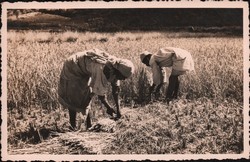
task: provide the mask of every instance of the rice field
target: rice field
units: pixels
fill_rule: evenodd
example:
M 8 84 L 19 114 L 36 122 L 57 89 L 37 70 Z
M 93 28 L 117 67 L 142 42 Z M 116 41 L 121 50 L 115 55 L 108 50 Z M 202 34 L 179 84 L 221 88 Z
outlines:
M 106 154 L 146 154 L 189 153 L 198 154 L 212 153 L 216 154 L 227 153 L 241 153 L 243 149 L 243 39 L 239 37 L 216 36 L 215 34 L 209 34 L 154 32 L 88 33 L 70 32 L 59 33 L 26 31 L 21 32 L 13 31 L 8 31 L 7 47 L 8 51 L 7 55 L 8 69 L 7 73 L 8 107 L 7 121 L 8 127 L 8 151 L 25 148 L 30 144 L 38 144 L 53 138 L 53 132 L 60 133 L 68 132 L 68 112 L 59 105 L 57 98 L 57 85 L 61 68 L 65 59 L 72 54 L 79 51 L 95 48 L 102 49 L 115 56 L 130 59 L 134 64 L 136 68 L 135 74 L 130 78 L 122 82 L 120 95 L 123 117 L 116 124 L 116 130 L 112 135 L 114 137 L 101 153 Z M 195 72 L 182 76 L 181 81 L 179 98 L 168 106 L 163 102 L 158 102 L 145 103 L 145 98 L 148 92 L 148 87 L 151 83 L 151 70 L 140 63 L 139 54 L 144 50 L 155 52 L 160 48 L 165 46 L 171 46 L 186 49 L 192 54 L 195 64 Z M 92 111 L 95 121 L 106 116 L 98 100 L 95 97 L 92 106 Z M 167 82 L 162 91 L 162 97 L 164 97 L 164 92 L 168 83 Z M 54 150 L 54 154 L 62 154 Z M 108 100 L 112 100 L 111 95 Z

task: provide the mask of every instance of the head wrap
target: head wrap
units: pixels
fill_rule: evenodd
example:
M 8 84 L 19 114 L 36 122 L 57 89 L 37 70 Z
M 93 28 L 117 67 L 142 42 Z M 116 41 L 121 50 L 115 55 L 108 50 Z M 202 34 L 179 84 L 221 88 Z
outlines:
M 140 54 L 140 58 L 143 63 L 144 58 L 150 54 L 153 54 L 147 51 L 144 51 L 144 52 Z
M 118 70 L 123 76 L 127 78 L 131 76 L 134 72 L 134 68 L 135 69 L 133 64 L 130 60 L 124 59 L 120 59 L 114 64 L 114 68 Z

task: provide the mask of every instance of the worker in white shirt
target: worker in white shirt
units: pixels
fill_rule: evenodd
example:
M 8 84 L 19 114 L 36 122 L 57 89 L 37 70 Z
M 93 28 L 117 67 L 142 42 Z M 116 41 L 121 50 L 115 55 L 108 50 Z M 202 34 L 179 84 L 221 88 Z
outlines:
M 188 71 L 190 71 L 194 70 L 194 62 L 191 55 L 188 51 L 179 48 L 169 47 L 164 47 L 166 48 L 161 48 L 158 52 L 154 54 L 150 52 L 146 51 L 139 55 L 142 62 L 143 63 L 147 66 L 152 68 L 152 73 L 153 83 L 150 88 L 150 94 L 154 92 L 154 93 L 158 98 L 160 89 L 164 83 L 165 71 L 164 67 L 172 67 L 172 71 L 170 76 L 169 79 L 169 84 L 167 89 L 165 98 L 168 104 L 172 100 L 177 98 L 179 87 L 180 82 L 179 81 L 178 76 L 184 74 Z

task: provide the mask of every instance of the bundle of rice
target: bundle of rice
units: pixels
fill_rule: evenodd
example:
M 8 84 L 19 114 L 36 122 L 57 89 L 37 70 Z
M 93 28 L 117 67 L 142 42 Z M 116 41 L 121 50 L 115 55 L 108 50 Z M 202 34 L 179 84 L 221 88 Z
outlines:
M 103 118 L 99 120 L 98 121 L 98 122 L 92 126 L 92 127 L 88 129 L 89 131 L 98 132 L 104 132 L 113 133 L 115 131 L 116 127 L 116 123 L 115 121 L 108 118 Z

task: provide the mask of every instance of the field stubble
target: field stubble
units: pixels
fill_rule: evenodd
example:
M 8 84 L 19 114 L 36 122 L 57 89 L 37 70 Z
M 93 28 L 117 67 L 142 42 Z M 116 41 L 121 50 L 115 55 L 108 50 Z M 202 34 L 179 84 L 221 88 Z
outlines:
M 106 154 L 113 153 L 225 153 L 231 152 L 236 154 L 243 150 L 243 116 L 242 112 L 243 106 L 243 39 L 238 37 L 207 37 L 184 34 L 164 33 L 129 33 L 85 33 L 67 32 L 63 33 L 31 32 L 8 32 L 8 54 L 7 58 L 8 64 L 7 78 L 8 86 L 8 135 L 9 149 L 26 147 L 26 143 L 38 143 L 51 136 L 51 132 L 66 132 L 68 127 L 68 116 L 67 111 L 60 107 L 57 98 L 57 84 L 61 68 L 64 60 L 73 53 L 84 50 L 94 48 L 102 49 L 116 56 L 129 59 L 134 63 L 136 68 L 135 75 L 121 83 L 121 97 L 123 106 L 133 103 L 132 107 L 137 105 L 138 109 L 133 109 L 133 115 L 125 115 L 117 124 L 117 129 L 115 133 L 115 138 L 106 150 Z M 145 105 L 144 100 L 148 92 L 147 88 L 151 82 L 150 77 L 150 69 L 144 67 L 139 60 L 139 53 L 145 50 L 156 52 L 160 47 L 173 46 L 182 48 L 190 51 L 194 59 L 196 72 L 181 76 L 180 101 L 174 103 L 169 108 L 162 102 Z M 94 120 L 105 115 L 96 97 L 93 103 Z

